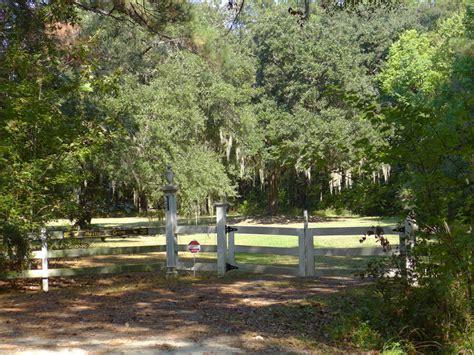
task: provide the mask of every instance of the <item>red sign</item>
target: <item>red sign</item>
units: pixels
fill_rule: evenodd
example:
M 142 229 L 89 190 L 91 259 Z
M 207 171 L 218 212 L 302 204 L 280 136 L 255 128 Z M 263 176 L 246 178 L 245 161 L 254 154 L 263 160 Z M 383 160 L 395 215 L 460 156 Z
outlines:
M 192 253 L 199 253 L 201 249 L 201 246 L 199 242 L 195 240 L 192 240 L 188 245 L 188 250 Z

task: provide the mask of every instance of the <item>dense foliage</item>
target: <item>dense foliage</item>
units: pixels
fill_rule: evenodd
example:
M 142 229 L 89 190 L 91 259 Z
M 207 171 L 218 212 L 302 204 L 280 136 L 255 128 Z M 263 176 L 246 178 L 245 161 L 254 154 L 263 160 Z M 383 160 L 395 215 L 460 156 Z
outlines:
M 430 340 L 429 347 L 433 349 L 455 339 L 465 343 L 461 345 L 472 349 L 473 335 L 472 312 L 474 308 L 474 241 L 472 237 L 472 223 L 474 215 L 473 165 L 474 139 L 473 113 L 474 109 L 472 92 L 474 88 L 473 32 L 474 16 L 469 8 L 466 13 L 456 14 L 439 24 L 436 30 L 428 33 L 422 33 L 412 30 L 404 32 L 390 50 L 388 62 L 379 78 L 384 93 L 383 114 L 379 116 L 380 124 L 393 127 L 394 133 L 385 157 L 392 164 L 396 163 L 403 167 L 399 193 L 405 208 L 413 211 L 418 223 L 417 244 L 413 251 L 412 267 L 407 280 L 396 278 L 387 278 L 382 270 L 378 284 L 389 327 L 397 323 L 420 332 L 413 334 L 414 340 Z
M 469 329 L 473 306 L 473 155 L 473 11 L 461 2 L 385 1 L 319 1 L 302 10 L 294 2 L 245 1 L 244 7 L 180 1 L 46 2 L 42 1 L 0 1 L 0 235 L 7 250 L 4 261 L 19 269 L 28 256 L 28 237 L 54 218 L 70 218 L 79 229 L 89 226 L 92 216 L 161 212 L 165 168 L 171 164 L 177 177 L 180 213 L 188 215 L 212 213 L 213 202 L 226 198 L 234 202 L 235 209 L 242 213 L 277 213 L 333 207 L 361 214 L 415 215 L 419 225 L 418 245 L 413 251 L 414 269 L 408 279 L 385 279 L 379 271 L 387 326 L 421 329 L 425 337 L 445 344 L 460 338 Z

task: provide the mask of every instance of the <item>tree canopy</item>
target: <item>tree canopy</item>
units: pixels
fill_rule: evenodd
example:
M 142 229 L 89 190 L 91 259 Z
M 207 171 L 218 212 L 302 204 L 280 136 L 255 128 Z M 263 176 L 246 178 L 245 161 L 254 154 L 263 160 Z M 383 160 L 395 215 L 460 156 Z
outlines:
M 432 259 L 419 259 L 419 281 L 433 291 L 435 280 L 443 280 L 472 303 L 472 274 L 473 164 L 473 10 L 462 1 L 341 1 L 293 2 L 254 1 L 221 3 L 167 0 L 93 1 L 4 1 L 0 3 L 0 233 L 17 268 L 27 259 L 29 235 L 56 218 L 70 218 L 79 229 L 89 227 L 92 217 L 151 212 L 162 209 L 162 189 L 165 167 L 172 165 L 179 188 L 179 210 L 182 215 L 212 214 L 213 201 L 229 199 L 239 213 L 293 213 L 304 208 L 314 211 L 330 207 L 367 215 L 415 215 L 423 229 L 422 240 Z M 440 297 L 455 298 L 446 288 Z M 446 255 L 459 261 L 453 267 Z

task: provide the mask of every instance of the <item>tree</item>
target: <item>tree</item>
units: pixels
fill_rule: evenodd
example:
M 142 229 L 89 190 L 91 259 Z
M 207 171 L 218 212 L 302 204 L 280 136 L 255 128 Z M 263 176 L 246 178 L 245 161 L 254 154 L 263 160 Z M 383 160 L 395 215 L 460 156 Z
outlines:
M 400 316 L 409 327 L 421 329 L 424 338 L 450 344 L 462 339 L 464 334 L 471 334 L 472 312 L 474 308 L 473 285 L 474 276 L 472 226 L 474 206 L 473 181 L 474 132 L 472 122 L 473 105 L 472 94 L 474 83 L 470 74 L 474 69 L 474 62 L 472 54 L 472 13 L 469 9 L 466 13 L 459 13 L 439 23 L 437 30 L 426 34 L 410 31 L 405 32 L 391 48 L 388 62 L 379 77 L 385 95 L 380 124 L 393 127 L 394 133 L 384 154 L 385 161 L 396 162 L 402 167 L 402 177 L 399 188 L 406 210 L 415 214 L 420 230 L 417 234 L 417 244 L 413 252 L 414 262 L 411 280 L 417 283 L 416 287 L 395 285 L 391 293 L 386 293 L 387 306 L 397 305 L 397 322 Z
M 89 165 L 93 158 L 118 131 L 116 123 L 103 105 L 104 94 L 113 90 L 113 78 L 100 76 L 90 55 L 91 41 L 77 39 L 78 8 L 85 8 L 116 20 L 138 23 L 163 37 L 160 31 L 170 22 L 178 24 L 189 19 L 187 12 L 189 8 L 188 3 L 150 2 L 119 2 L 105 3 L 69 2 L 3 1 L 0 5 L 1 40 L 0 55 L 0 142 L 0 234 L 7 246 L 11 258 L 20 267 L 28 252 L 27 236 L 38 232 L 39 227 L 52 219 L 78 209 L 79 219 L 86 220 L 90 217 L 79 189 L 86 190 L 91 171 Z
M 122 123 L 127 138 L 116 142 L 111 150 L 100 160 L 109 162 L 105 166 L 94 169 L 96 174 L 102 174 L 109 181 L 120 182 L 114 184 L 116 191 L 133 190 L 136 202 L 143 211 L 147 211 L 147 206 L 158 207 L 162 196 L 162 177 L 167 165 L 173 165 L 177 182 L 184 185 L 180 190 L 181 211 L 188 213 L 209 209 L 209 200 L 235 195 L 234 184 L 229 178 L 234 179 L 241 175 L 236 169 L 242 170 L 247 144 L 242 138 L 251 136 L 253 122 L 248 114 L 251 94 L 252 67 L 235 52 L 233 44 L 224 42 L 220 34 L 224 32 L 222 17 L 206 6 L 194 8 L 197 15 L 189 25 L 192 29 L 193 48 L 199 49 L 199 54 L 166 42 L 156 42 L 150 47 L 149 34 L 140 28 L 126 29 L 110 19 L 93 16 L 85 17 L 83 34 L 85 38 L 95 38 L 98 44 L 94 51 L 99 55 L 112 59 L 100 67 L 103 72 L 110 74 L 117 70 L 121 72 L 120 84 L 121 90 L 107 99 L 107 104 Z M 190 159 L 192 152 L 196 154 L 196 159 Z M 182 157 L 188 157 L 185 164 Z
M 370 105 L 377 106 L 378 91 L 375 74 L 379 72 L 388 54 L 388 48 L 404 29 L 427 27 L 441 13 L 424 6 L 417 11 L 412 7 L 392 6 L 372 6 L 356 5 L 359 11 L 355 12 L 349 9 L 333 12 L 317 7 L 313 8 L 313 16 L 301 27 L 294 17 L 288 15 L 287 5 L 276 5 L 252 9 L 243 17 L 240 28 L 245 44 L 253 49 L 257 60 L 256 65 L 257 102 L 256 111 L 263 143 L 255 169 L 255 176 L 262 176 L 262 184 L 267 192 L 267 210 L 275 214 L 279 199 L 287 202 L 285 208 L 297 207 L 314 208 L 322 205 L 321 198 L 329 194 L 372 179 L 372 174 L 380 169 L 380 165 L 368 159 L 362 142 L 370 141 L 373 146 L 385 145 L 385 137 L 389 132 L 383 132 L 364 118 L 364 107 Z M 250 189 L 244 185 L 243 190 Z

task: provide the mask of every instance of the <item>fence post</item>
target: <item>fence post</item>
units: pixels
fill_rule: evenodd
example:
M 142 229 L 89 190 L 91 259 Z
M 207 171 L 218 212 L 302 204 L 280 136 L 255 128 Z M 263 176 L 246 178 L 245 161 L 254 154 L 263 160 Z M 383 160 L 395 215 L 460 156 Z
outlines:
M 233 265 L 235 265 L 235 236 L 234 231 L 230 231 L 229 233 L 228 244 L 229 242 L 228 249 L 228 262 Z
M 166 175 L 168 184 L 163 187 L 163 191 L 165 196 L 165 206 L 166 212 L 165 216 L 166 230 L 166 247 L 167 269 L 167 278 L 173 278 L 177 276 L 178 251 L 176 230 L 177 224 L 177 216 L 176 193 L 178 188 L 173 184 L 174 174 L 169 166 Z
M 409 272 L 411 273 L 413 269 L 413 258 L 411 257 L 412 249 L 415 245 L 416 239 L 415 233 L 418 228 L 414 219 L 410 218 L 406 218 L 404 226 L 405 228 L 404 235 L 405 261 L 404 263 L 406 267 L 405 273 Z
M 312 233 L 309 229 L 308 212 L 306 209 L 304 212 L 304 228 L 305 250 L 305 276 L 315 276 L 314 257 L 314 237 Z
M 404 232 L 399 234 L 399 247 L 401 262 L 400 269 L 401 267 L 401 276 L 406 282 L 407 276 L 407 258 L 406 237 L 406 233 Z
M 306 271 L 305 252 L 306 247 L 305 242 L 305 230 L 303 229 L 298 229 L 298 237 L 299 257 L 299 276 L 303 277 L 306 276 Z
M 42 288 L 43 292 L 48 292 L 49 290 L 48 269 L 48 257 L 47 236 L 47 232 L 46 228 L 41 228 L 40 235 L 41 245 L 41 249 L 42 271 Z
M 220 277 L 225 275 L 226 271 L 226 258 L 227 250 L 226 235 L 225 231 L 226 227 L 226 210 L 228 205 L 225 201 L 221 203 L 215 203 L 216 211 L 216 222 L 217 244 L 217 262 L 218 276 Z

